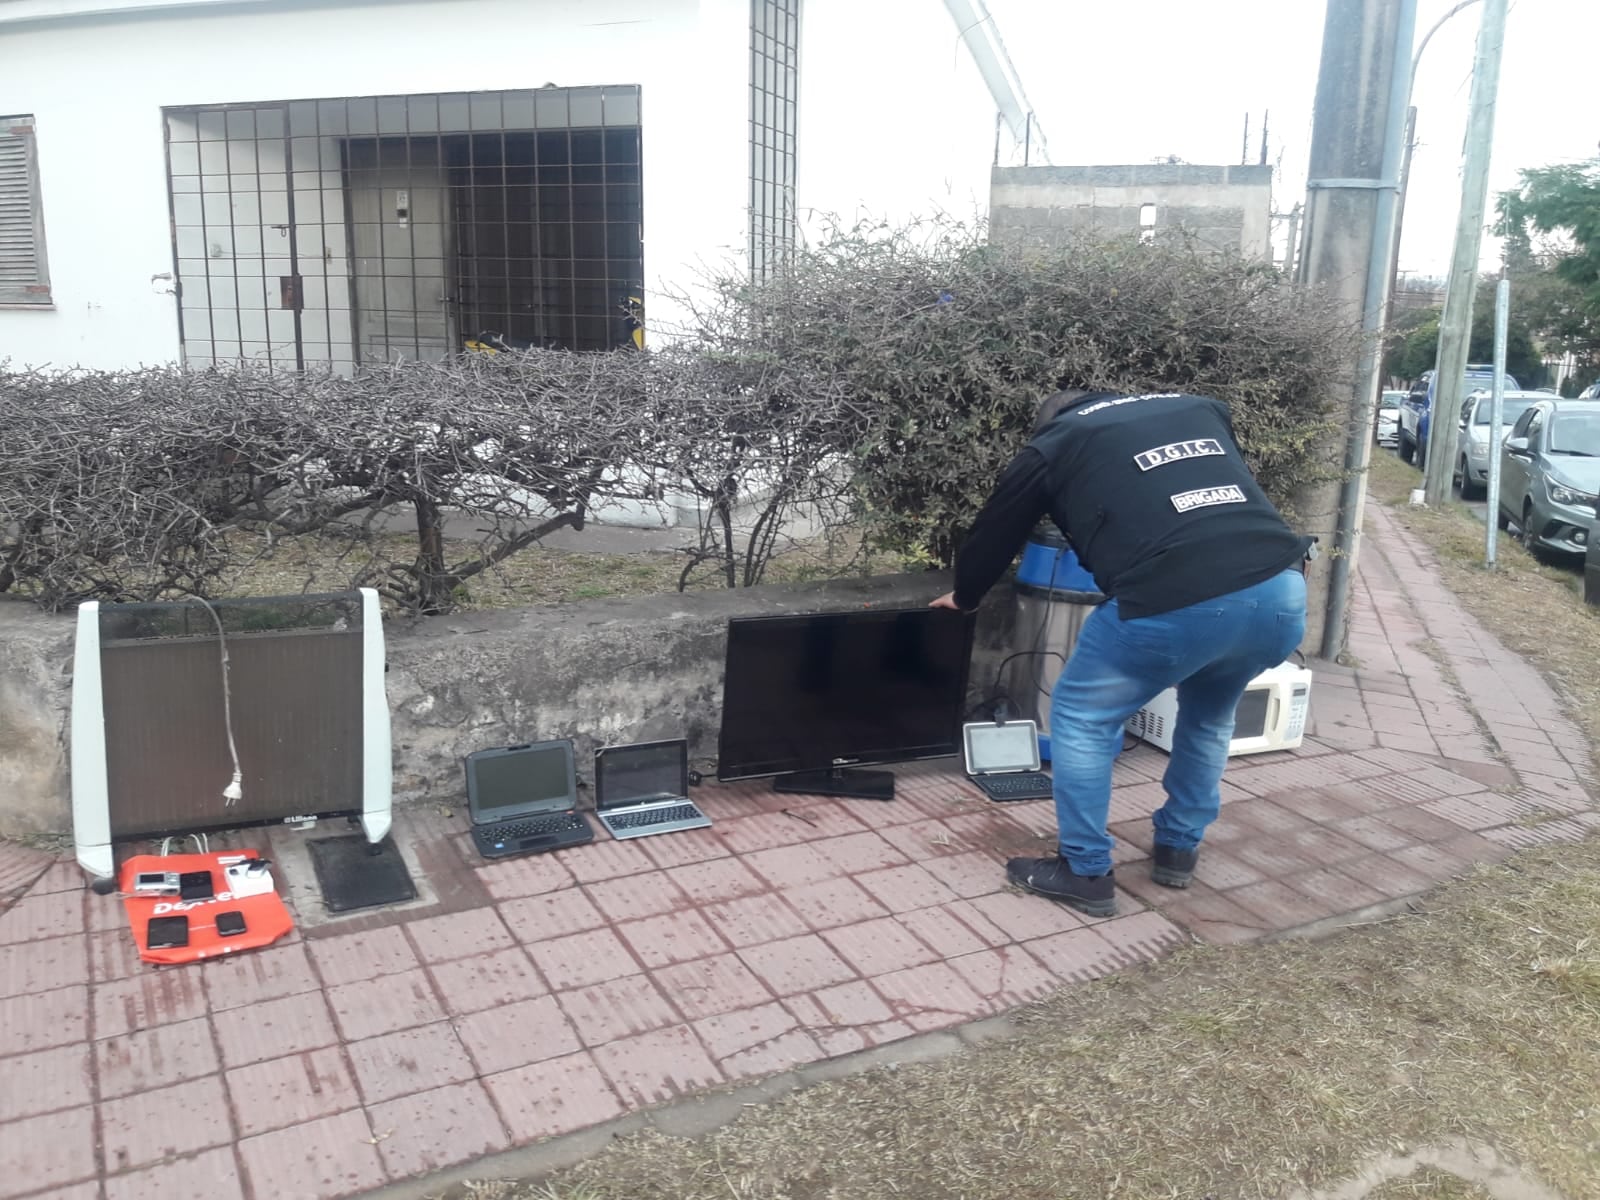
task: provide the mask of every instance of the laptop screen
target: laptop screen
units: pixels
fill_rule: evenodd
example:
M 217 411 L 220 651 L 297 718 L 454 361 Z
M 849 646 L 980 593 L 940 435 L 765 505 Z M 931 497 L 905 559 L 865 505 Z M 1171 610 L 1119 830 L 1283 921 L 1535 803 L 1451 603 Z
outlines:
M 473 819 L 479 823 L 506 819 L 527 814 L 562 811 L 575 805 L 576 793 L 573 759 L 569 742 L 556 742 L 531 746 L 477 753 L 468 758 L 469 796 Z
M 968 770 L 974 774 L 996 771 L 1011 771 L 1031 768 L 1036 764 L 1038 755 L 1037 728 L 1033 722 L 1022 721 L 996 725 L 974 725 L 967 728 Z
M 687 743 L 683 739 L 602 749 L 596 756 L 596 802 L 599 810 L 653 799 L 680 798 L 687 795 Z

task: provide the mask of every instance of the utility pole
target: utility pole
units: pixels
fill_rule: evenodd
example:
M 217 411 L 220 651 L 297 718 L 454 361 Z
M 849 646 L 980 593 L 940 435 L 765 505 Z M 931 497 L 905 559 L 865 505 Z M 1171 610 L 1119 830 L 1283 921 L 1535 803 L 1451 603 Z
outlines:
M 1319 448 L 1344 468 L 1341 480 L 1306 491 L 1296 498 L 1305 531 L 1320 537 L 1324 552 L 1308 574 L 1309 595 L 1307 640 L 1326 658 L 1335 658 L 1344 650 L 1351 580 L 1358 555 L 1381 360 L 1380 334 L 1386 312 L 1417 0 L 1328 0 L 1316 97 L 1298 279 L 1334 297 L 1365 333 L 1360 359 L 1328 381 L 1328 396 L 1342 415 L 1337 433 Z
M 1457 436 L 1486 204 L 1500 66 L 1505 34 L 1508 0 L 1484 0 L 1483 20 L 1478 35 L 1469 106 L 1469 120 L 1463 157 L 1461 205 L 1438 342 L 1435 395 L 1430 413 L 1424 484 L 1424 501 L 1437 506 L 1450 500 Z

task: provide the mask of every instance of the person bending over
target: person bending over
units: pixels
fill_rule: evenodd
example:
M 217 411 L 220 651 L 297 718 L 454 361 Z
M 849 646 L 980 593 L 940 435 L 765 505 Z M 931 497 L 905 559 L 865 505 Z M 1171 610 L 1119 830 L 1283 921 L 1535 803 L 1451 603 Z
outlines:
M 1255 675 L 1288 659 L 1304 637 L 1306 618 L 1304 564 L 1315 539 L 1294 534 L 1259 486 L 1241 456 L 1227 407 L 1216 398 L 1178 393 L 1132 394 L 1067 390 L 1041 404 L 1031 439 L 1003 471 L 957 555 L 953 588 L 931 606 L 974 612 L 1046 514 L 1053 519 L 1107 600 L 1089 614 L 1052 693 L 1049 728 L 1060 853 L 1046 858 L 1013 858 L 1006 865 L 1010 882 L 1095 917 L 1115 916 L 1116 906 L 1108 820 L 1112 771 L 1128 718 L 1165 689 L 1177 688 L 1178 708 L 1170 759 L 1163 781 L 1167 801 L 1154 813 L 1153 880 L 1168 887 L 1188 887 L 1206 828 L 1216 819 L 1237 704 Z

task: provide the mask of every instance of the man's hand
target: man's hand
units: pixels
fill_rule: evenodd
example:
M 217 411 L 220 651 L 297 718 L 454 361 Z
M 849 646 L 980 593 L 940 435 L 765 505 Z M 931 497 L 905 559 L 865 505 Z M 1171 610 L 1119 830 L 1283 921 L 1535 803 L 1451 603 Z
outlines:
M 943 594 L 929 603 L 929 608 L 943 608 L 958 612 L 961 611 L 955 601 L 953 591 Z

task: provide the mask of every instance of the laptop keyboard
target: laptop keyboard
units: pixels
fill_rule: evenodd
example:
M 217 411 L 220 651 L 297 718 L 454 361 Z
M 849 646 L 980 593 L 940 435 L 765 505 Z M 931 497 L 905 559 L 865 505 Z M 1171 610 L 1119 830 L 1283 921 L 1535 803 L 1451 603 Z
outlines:
M 616 815 L 606 814 L 606 823 L 613 828 L 622 829 L 631 829 L 656 825 L 677 821 L 696 819 L 702 815 L 694 804 L 682 804 L 673 806 Z
M 978 777 L 977 781 L 982 789 L 994 799 L 1007 799 L 1043 798 L 1053 795 L 1052 778 L 1043 772 L 1025 772 L 1025 773 Z
M 496 841 L 505 842 L 531 837 L 541 836 L 585 829 L 587 825 L 579 814 L 571 811 L 532 818 L 514 824 L 493 826 L 489 831 Z

